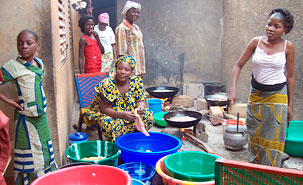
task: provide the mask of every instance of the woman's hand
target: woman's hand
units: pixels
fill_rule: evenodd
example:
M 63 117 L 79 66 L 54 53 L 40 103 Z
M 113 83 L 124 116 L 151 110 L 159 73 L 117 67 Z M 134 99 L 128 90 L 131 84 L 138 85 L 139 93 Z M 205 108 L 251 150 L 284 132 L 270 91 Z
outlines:
M 132 112 L 124 112 L 123 115 L 124 113 L 123 118 L 123 119 L 127 119 L 125 120 L 129 121 L 133 122 L 134 121 L 136 117 L 134 113 Z
M 16 102 L 12 99 L 9 99 L 9 103 L 8 101 L 9 105 L 10 105 L 14 107 L 18 110 L 23 111 L 23 108 Z
M 293 117 L 293 107 L 292 106 L 288 106 L 287 113 L 287 122 L 291 121 Z
M 139 106 L 137 109 L 137 113 L 141 115 L 143 115 L 145 110 L 145 107 L 143 106 Z

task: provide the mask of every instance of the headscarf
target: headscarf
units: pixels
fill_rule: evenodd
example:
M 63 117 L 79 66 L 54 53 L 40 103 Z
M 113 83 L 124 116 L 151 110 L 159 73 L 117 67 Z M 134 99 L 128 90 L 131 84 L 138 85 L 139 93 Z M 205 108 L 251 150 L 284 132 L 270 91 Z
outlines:
M 121 14 L 125 16 L 128 10 L 132 8 L 139 9 L 140 12 L 141 10 L 141 5 L 138 3 L 130 1 L 127 1 L 123 9 Z
M 136 63 L 135 59 L 131 56 L 121 56 L 123 57 L 119 57 L 116 61 L 115 63 L 115 67 L 116 69 L 118 65 L 122 62 L 126 62 L 130 64 L 132 70 L 136 69 L 135 68 Z
M 105 12 L 103 13 L 98 16 L 98 20 L 99 22 L 108 24 L 109 22 L 109 16 L 107 12 Z

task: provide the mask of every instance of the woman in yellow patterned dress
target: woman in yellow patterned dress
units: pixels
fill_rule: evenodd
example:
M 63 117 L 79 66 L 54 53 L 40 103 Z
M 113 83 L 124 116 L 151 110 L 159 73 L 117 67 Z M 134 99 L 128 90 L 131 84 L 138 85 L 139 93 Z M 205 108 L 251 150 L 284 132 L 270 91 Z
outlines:
M 92 102 L 86 114 L 87 118 L 90 120 L 95 120 L 99 125 L 104 139 L 108 141 L 114 142 L 119 136 L 136 131 L 135 121 L 136 117 L 134 113 L 134 109 L 137 108 L 140 115 L 145 126 L 146 130 L 151 129 L 153 122 L 153 114 L 145 108 L 146 102 L 145 91 L 141 77 L 131 75 L 135 67 L 135 61 L 133 57 L 129 56 L 124 56 L 117 59 L 115 63 L 116 72 L 114 76 L 103 80 L 102 82 L 97 85 L 95 89 L 96 93 L 96 97 Z

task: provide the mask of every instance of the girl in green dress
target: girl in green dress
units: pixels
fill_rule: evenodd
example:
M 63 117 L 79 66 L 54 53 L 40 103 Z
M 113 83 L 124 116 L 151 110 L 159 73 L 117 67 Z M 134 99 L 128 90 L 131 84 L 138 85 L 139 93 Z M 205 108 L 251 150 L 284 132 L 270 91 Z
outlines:
M 29 184 L 39 177 L 48 172 L 53 171 L 58 168 L 55 162 L 53 147 L 48 125 L 46 114 L 46 98 L 43 89 L 42 83 L 44 72 L 44 66 L 42 60 L 34 57 L 37 50 L 39 48 L 38 37 L 35 33 L 29 30 L 24 30 L 17 36 L 17 49 L 20 56 L 15 60 L 10 60 L 3 65 L 0 70 L 0 85 L 10 81 L 15 85 L 18 95 L 18 103 L 0 93 L 0 99 L 9 105 L 16 108 L 15 115 L 16 128 L 14 152 L 14 162 L 15 184 Z

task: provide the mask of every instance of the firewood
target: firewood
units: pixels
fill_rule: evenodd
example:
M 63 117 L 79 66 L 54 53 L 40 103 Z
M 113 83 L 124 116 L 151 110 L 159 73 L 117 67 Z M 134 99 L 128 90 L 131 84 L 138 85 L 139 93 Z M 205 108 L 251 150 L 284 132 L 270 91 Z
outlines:
M 185 132 L 184 135 L 188 140 L 204 150 L 206 152 L 212 154 L 214 154 L 213 150 L 206 144 L 199 139 L 198 139 L 194 136 L 189 133 Z

